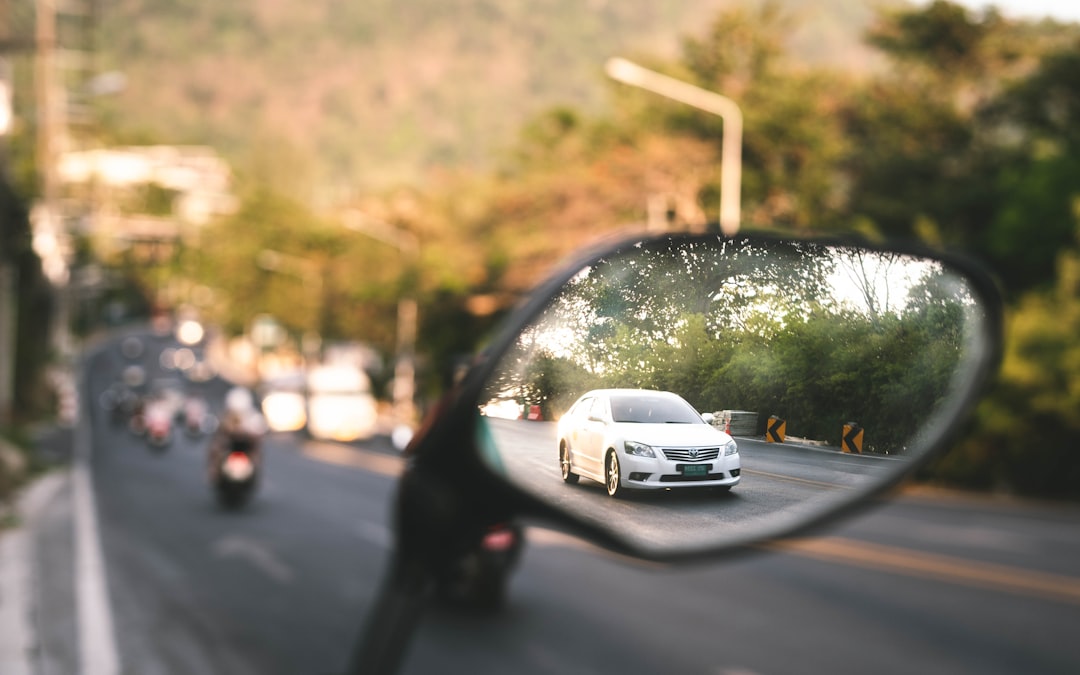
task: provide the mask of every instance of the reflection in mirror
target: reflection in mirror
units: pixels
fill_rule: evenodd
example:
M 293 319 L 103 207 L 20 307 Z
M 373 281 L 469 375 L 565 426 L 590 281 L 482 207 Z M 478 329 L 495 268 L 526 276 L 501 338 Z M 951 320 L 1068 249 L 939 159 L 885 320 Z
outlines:
M 986 320 L 964 278 L 937 261 L 895 253 L 801 241 L 704 238 L 665 238 L 629 247 L 579 271 L 499 360 L 482 399 L 481 419 L 496 465 L 517 486 L 640 547 L 661 551 L 691 551 L 740 540 L 849 499 L 853 493 L 895 476 L 920 452 L 919 436 L 964 380 L 964 368 L 978 347 Z

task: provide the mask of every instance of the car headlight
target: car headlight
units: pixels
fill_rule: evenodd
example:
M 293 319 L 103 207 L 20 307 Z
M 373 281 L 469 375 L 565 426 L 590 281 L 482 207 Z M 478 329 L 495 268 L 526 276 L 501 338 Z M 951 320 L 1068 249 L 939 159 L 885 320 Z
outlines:
M 649 446 L 641 443 L 630 441 L 624 441 L 624 449 L 627 454 L 642 457 L 656 457 L 654 450 Z
M 738 448 L 736 443 L 733 439 L 723 446 L 723 455 L 726 456 L 734 455 L 738 453 Z

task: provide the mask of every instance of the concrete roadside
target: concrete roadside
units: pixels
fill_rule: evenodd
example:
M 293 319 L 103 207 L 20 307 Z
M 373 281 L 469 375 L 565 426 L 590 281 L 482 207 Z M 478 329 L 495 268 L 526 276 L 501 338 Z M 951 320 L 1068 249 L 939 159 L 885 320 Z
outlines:
M 0 524 L 0 673 L 7 675 L 32 675 L 38 671 L 34 665 L 38 648 L 35 614 L 34 590 L 36 586 L 34 559 L 34 528 L 40 514 L 56 495 L 69 481 L 69 470 L 62 464 L 42 474 L 37 475 L 16 491 L 14 497 L 2 512 L 3 520 Z M 49 464 L 70 455 L 71 429 L 51 428 L 39 431 L 35 436 L 35 450 L 45 455 Z M 0 440 L 4 446 L 1 451 L 8 462 L 24 462 L 21 452 Z M 24 463 L 19 470 L 26 470 Z

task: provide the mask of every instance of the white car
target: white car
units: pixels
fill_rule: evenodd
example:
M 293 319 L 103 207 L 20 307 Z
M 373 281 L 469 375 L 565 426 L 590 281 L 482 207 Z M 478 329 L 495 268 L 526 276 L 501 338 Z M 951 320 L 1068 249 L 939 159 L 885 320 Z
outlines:
M 610 496 L 620 496 L 627 488 L 658 489 L 689 487 L 709 487 L 727 490 L 739 483 L 741 470 L 737 444 L 731 436 L 714 427 L 686 401 L 675 393 L 637 389 L 607 389 L 590 391 L 579 398 L 558 423 L 559 455 L 563 480 L 574 484 L 582 476 L 604 483 Z
M 370 381 L 365 372 L 356 367 L 345 365 L 321 365 L 309 371 L 307 381 L 307 429 L 312 438 L 345 442 L 370 438 L 375 432 L 377 420 L 376 402 L 370 390 Z

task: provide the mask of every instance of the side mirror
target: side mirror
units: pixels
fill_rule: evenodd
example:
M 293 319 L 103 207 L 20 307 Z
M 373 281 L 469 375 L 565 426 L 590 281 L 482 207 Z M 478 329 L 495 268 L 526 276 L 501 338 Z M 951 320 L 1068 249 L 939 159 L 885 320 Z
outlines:
M 395 499 L 395 540 L 389 571 L 353 656 L 349 672 L 390 673 L 397 668 L 431 590 L 479 545 L 490 526 L 524 516 L 539 517 L 614 551 L 648 560 L 673 561 L 717 555 L 808 530 L 890 488 L 948 443 L 967 418 L 1001 355 L 1001 304 L 996 289 L 978 266 L 917 248 L 883 248 L 845 241 L 670 234 L 632 238 L 597 248 L 551 277 L 515 312 L 456 389 L 443 398 L 405 450 L 409 460 Z M 602 400 L 613 421 L 602 426 L 582 423 L 586 415 L 563 415 L 575 401 Z
M 477 456 L 493 480 L 520 498 L 521 509 L 554 520 L 620 552 L 653 560 L 671 560 L 720 552 L 805 530 L 897 484 L 947 444 L 967 417 L 1001 357 L 1001 304 L 995 286 L 979 268 L 961 259 L 911 247 L 882 248 L 848 241 L 668 234 L 625 241 L 595 251 L 548 280 L 514 316 L 469 377 L 459 409 L 474 418 Z M 610 424 L 606 435 L 572 441 L 560 418 L 581 394 L 598 390 L 674 393 L 698 410 L 723 411 L 724 424 L 688 425 L 641 418 Z M 513 409 L 541 409 L 541 416 L 491 417 L 480 412 Z

